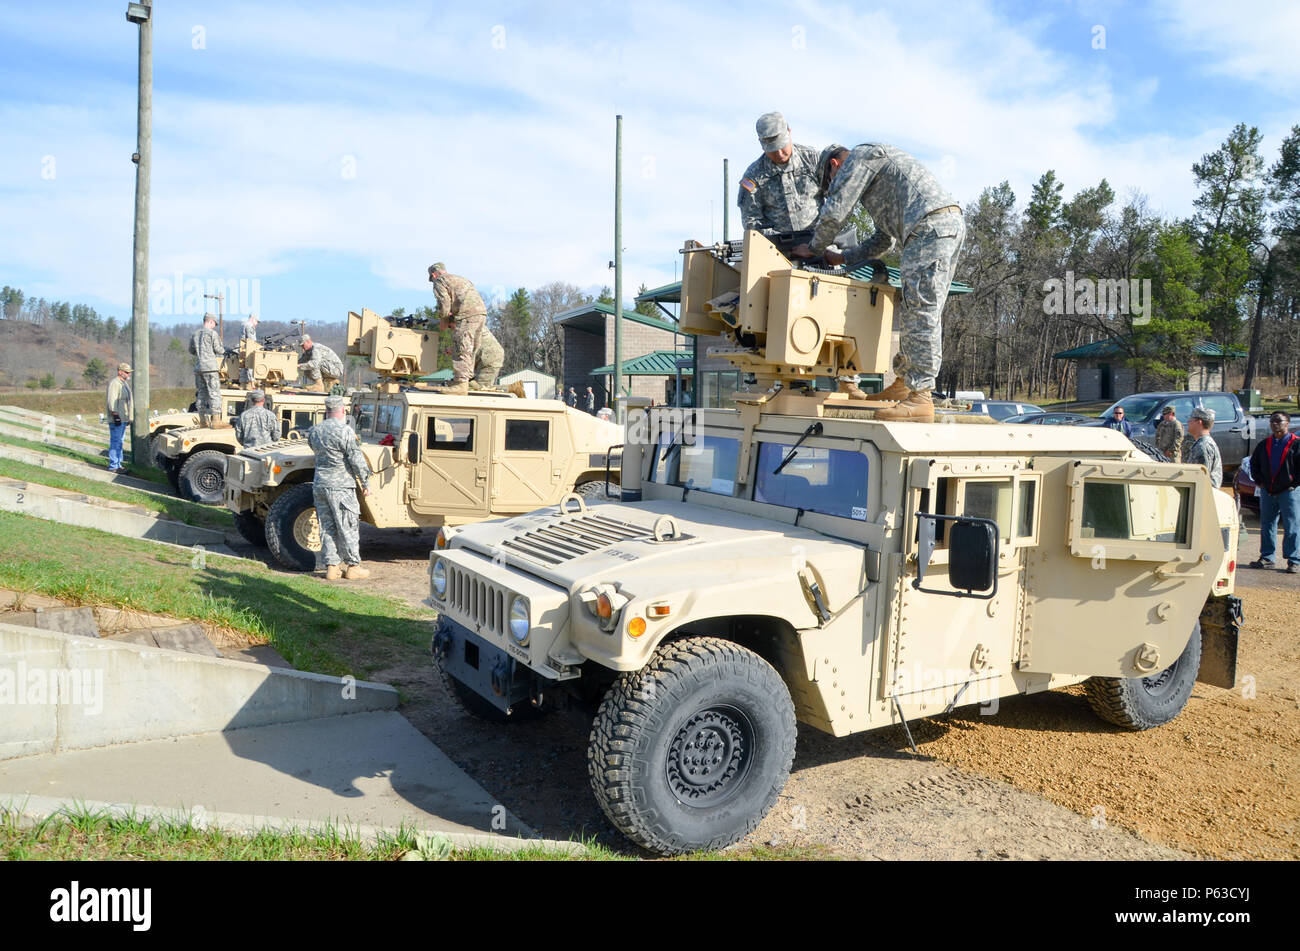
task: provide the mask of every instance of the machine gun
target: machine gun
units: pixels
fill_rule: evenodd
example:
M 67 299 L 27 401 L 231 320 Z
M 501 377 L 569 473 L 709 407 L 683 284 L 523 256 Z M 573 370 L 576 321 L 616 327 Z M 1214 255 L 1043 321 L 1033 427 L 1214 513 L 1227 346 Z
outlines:
M 348 312 L 347 354 L 367 358 L 370 369 L 386 378 L 408 377 L 433 372 L 438 363 L 439 339 L 436 322 L 418 317 L 384 318 L 365 308 L 360 314 Z
M 297 321 L 297 328 L 270 335 L 259 341 L 260 349 L 278 351 L 294 350 L 298 347 L 304 334 L 305 321 Z
M 882 263 L 869 283 L 845 274 L 803 267 L 760 231 L 750 229 L 740 242 L 739 267 L 734 266 L 733 241 L 707 247 L 689 240 L 682 250 L 684 255 L 680 323 L 683 332 L 723 337 L 722 343 L 707 348 L 707 355 L 721 358 L 754 375 L 758 382 L 803 387 L 816 378 L 888 371 L 897 289 L 890 286 Z M 782 245 L 792 249 L 810 232 L 794 232 L 782 237 Z

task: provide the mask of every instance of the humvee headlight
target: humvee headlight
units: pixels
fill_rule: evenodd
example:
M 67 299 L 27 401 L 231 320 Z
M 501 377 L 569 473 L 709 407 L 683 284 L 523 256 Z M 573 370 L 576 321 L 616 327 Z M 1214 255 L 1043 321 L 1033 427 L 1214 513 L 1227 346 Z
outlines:
M 511 604 L 509 616 L 509 627 L 512 638 L 521 645 L 527 641 L 530 629 L 529 605 L 528 600 L 520 596 L 516 596 Z
M 431 580 L 433 589 L 436 596 L 441 599 L 445 596 L 447 585 L 447 574 L 445 562 L 440 559 L 434 562 L 431 571 Z
M 602 592 L 597 596 L 596 603 L 596 615 L 603 620 L 609 620 L 613 614 L 613 608 L 611 600 L 607 593 Z

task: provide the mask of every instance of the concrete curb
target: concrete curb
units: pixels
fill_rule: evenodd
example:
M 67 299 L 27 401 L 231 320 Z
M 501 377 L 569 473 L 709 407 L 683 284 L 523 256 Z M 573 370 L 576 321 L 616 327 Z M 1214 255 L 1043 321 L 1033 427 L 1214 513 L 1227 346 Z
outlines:
M 263 667 L 243 662 L 0 623 L 0 756 L 0 760 L 49 753 L 278 724 L 356 713 L 396 710 L 398 693 L 392 686 L 293 670 Z
M 40 429 L 29 429 L 10 423 L 0 421 L 0 435 L 26 440 L 30 442 L 43 443 L 91 455 L 107 455 L 107 442 L 100 443 L 64 438 L 56 436 L 47 438 Z
M 67 417 L 48 414 L 9 405 L 0 405 L 0 417 L 9 417 L 16 421 L 39 426 L 43 425 L 47 417 L 53 419 L 56 425 L 55 435 L 62 433 L 78 438 L 83 438 L 95 442 L 106 444 L 109 440 L 107 425 L 98 423 L 97 416 L 93 423 L 79 422 Z
M 63 524 L 100 530 L 123 536 L 170 543 L 187 547 L 197 545 L 210 546 L 227 544 L 225 531 L 187 525 L 181 522 L 158 518 L 132 509 L 127 504 L 93 497 L 67 490 L 54 489 L 34 483 L 3 479 L 0 483 L 0 510 L 58 522 Z
M 131 804 L 87 801 L 0 792 L 0 812 L 11 811 L 18 816 L 20 824 L 33 824 L 51 816 L 74 815 L 87 811 L 102 812 L 116 818 L 147 818 L 176 823 L 190 823 L 202 828 L 212 828 L 238 835 L 252 835 L 265 829 L 279 833 L 327 831 L 332 828 L 344 834 L 351 835 L 368 845 L 374 845 L 382 835 L 394 835 L 398 830 L 374 826 L 324 822 L 310 823 L 268 816 L 206 811 L 200 807 L 187 810 L 181 810 Z M 505 853 L 527 848 L 543 848 L 564 855 L 581 855 L 587 848 L 578 842 L 495 835 L 441 831 L 433 833 L 422 832 L 417 835 L 422 845 L 440 837 L 459 848 L 487 847 Z
M 0 458 L 48 469 L 52 471 L 81 477 L 93 481 L 120 486 L 146 492 L 167 499 L 175 499 L 175 495 L 165 491 L 163 484 L 127 476 L 116 475 L 102 468 L 62 457 L 0 443 Z

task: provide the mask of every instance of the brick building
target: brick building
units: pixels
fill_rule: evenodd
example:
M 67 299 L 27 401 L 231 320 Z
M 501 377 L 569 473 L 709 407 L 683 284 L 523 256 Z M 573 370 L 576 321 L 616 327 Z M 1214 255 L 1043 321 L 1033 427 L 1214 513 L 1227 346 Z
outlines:
M 612 371 L 615 337 L 613 305 L 591 302 L 556 315 L 555 322 L 561 327 L 564 356 L 560 398 L 566 398 L 571 387 L 579 394 L 579 406 L 585 409 L 585 390 L 590 385 L 596 394 L 598 407 L 609 405 L 612 385 Z M 679 332 L 672 321 L 624 309 L 622 329 L 622 357 L 625 362 L 661 351 L 681 351 L 684 357 L 689 357 L 691 338 Z M 666 402 L 671 375 L 665 374 L 639 373 L 626 376 L 623 388 L 628 395 L 649 397 L 660 403 Z

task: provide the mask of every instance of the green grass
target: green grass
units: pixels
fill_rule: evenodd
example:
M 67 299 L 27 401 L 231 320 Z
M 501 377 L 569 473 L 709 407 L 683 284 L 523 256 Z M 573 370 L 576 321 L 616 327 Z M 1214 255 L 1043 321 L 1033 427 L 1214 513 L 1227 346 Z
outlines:
M 399 601 L 327 584 L 311 576 L 277 572 L 260 563 L 209 555 L 203 568 L 190 567 L 196 557 L 193 552 L 7 513 L 0 513 L 0 586 L 45 594 L 72 604 L 123 607 L 215 624 L 271 645 L 297 668 L 337 676 L 350 674 L 364 680 L 380 670 L 426 657 L 434 614 Z
M 0 405 L 12 405 L 39 412 L 56 415 L 95 414 L 96 420 L 99 413 L 104 411 L 106 387 L 96 389 L 55 394 L 49 393 L 14 393 L 0 394 Z M 193 388 L 161 388 L 152 390 L 150 396 L 151 408 L 162 410 L 170 407 L 187 406 L 194 400 L 195 392 Z
M 11 436 L 0 435 L 0 444 L 58 456 L 101 468 L 106 468 L 106 457 L 92 452 L 86 452 Z M 144 465 L 126 461 L 124 467 L 131 476 L 167 486 L 166 476 L 159 470 L 150 465 Z
M 193 503 L 175 497 L 158 497 L 145 492 L 108 483 L 101 483 L 86 478 L 12 460 L 0 459 L 0 476 L 35 483 L 53 488 L 71 490 L 92 496 L 131 504 L 190 525 L 232 531 L 234 527 L 233 515 L 226 509 Z
M 108 438 L 106 434 L 102 442 L 97 442 L 86 435 L 74 434 L 56 428 L 54 435 L 60 439 L 68 440 L 83 443 L 90 447 L 107 444 Z M 6 417 L 0 420 L 5 425 L 40 433 L 44 433 L 44 427 L 40 425 L 17 420 L 10 417 Z

